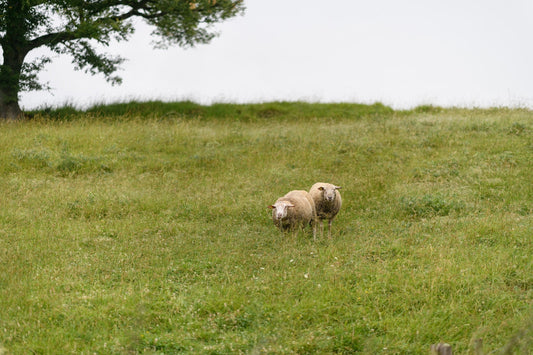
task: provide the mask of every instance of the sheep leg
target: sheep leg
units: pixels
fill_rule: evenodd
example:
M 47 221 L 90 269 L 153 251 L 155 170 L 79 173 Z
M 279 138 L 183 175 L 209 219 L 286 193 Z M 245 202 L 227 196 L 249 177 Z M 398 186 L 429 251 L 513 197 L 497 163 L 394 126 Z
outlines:
M 331 230 L 332 224 L 332 220 L 331 218 L 328 222 L 328 239 L 331 239 Z
M 293 239 L 296 239 L 298 235 L 299 227 L 300 226 L 295 226 L 291 228 L 292 236 Z

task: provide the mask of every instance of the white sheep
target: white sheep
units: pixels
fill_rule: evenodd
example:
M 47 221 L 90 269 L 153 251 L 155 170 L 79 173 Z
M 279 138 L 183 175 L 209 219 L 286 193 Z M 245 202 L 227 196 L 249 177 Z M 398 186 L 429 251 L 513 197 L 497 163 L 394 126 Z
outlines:
M 340 186 L 336 186 L 328 183 L 315 183 L 311 188 L 309 192 L 314 201 L 317 215 L 317 219 L 320 223 L 320 233 L 323 234 L 324 225 L 323 227 L 324 220 L 328 219 L 328 238 L 331 238 L 331 227 L 333 220 L 338 213 L 342 205 L 342 200 L 339 192 Z
M 301 190 L 293 190 L 282 197 L 278 198 L 275 204 L 268 206 L 272 211 L 272 218 L 274 225 L 282 231 L 286 231 L 289 230 L 295 233 L 300 229 L 310 224 L 313 230 L 313 237 L 316 241 L 316 211 L 313 199 L 307 191 Z

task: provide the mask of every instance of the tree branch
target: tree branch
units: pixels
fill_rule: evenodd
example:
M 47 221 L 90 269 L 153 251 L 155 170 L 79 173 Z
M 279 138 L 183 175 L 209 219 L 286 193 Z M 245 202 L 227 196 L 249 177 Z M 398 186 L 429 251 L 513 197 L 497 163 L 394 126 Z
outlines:
M 50 33 L 36 38 L 28 42 L 27 46 L 31 49 L 33 49 L 41 46 L 46 45 L 54 46 L 61 43 L 81 38 L 83 37 L 77 36 L 74 32 L 68 31 L 63 31 L 61 32 Z
M 47 34 L 37 37 L 27 42 L 27 46 L 29 50 L 45 45 L 54 46 L 58 44 L 73 40 L 85 38 L 95 38 L 91 35 L 86 35 L 81 32 L 76 30 L 70 31 L 64 30 L 66 31 L 60 31 Z M 138 13 L 137 9 L 131 9 L 131 10 L 123 14 L 116 16 L 99 18 L 92 21 L 90 23 L 91 26 L 98 26 L 104 23 L 114 21 L 123 21 L 129 18 L 136 16 L 143 16 Z

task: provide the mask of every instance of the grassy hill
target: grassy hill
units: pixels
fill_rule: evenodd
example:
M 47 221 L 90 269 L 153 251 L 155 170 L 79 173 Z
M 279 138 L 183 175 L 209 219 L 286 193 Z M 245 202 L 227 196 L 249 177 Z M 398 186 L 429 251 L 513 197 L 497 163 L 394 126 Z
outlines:
M 428 106 L 400 112 L 381 105 L 280 103 L 250 105 L 149 102 L 98 106 L 80 113 L 71 107 L 33 112 L 30 122 L 0 123 L 0 354 L 43 353 L 79 354 L 132 353 L 160 354 L 301 353 L 428 354 L 430 345 L 444 340 L 452 345 L 455 353 L 473 353 L 476 339 L 483 338 L 484 352 L 523 353 L 532 348 L 533 252 L 533 112 L 519 109 L 445 109 Z M 343 208 L 334 224 L 333 238 L 322 237 L 314 243 L 309 232 L 285 237 L 273 226 L 267 206 L 291 189 L 306 189 L 319 180 L 342 185 Z

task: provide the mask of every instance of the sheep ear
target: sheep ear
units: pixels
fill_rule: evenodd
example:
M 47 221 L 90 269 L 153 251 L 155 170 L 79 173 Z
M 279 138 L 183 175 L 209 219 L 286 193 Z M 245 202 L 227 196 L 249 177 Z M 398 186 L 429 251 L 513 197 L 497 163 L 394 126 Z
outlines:
M 276 207 L 272 205 L 269 205 L 268 207 L 269 209 L 273 209 Z
M 339 186 L 335 186 L 335 189 L 340 189 L 343 187 Z
M 295 207 L 293 204 L 289 204 L 291 205 L 287 205 L 288 208 Z

